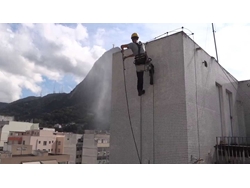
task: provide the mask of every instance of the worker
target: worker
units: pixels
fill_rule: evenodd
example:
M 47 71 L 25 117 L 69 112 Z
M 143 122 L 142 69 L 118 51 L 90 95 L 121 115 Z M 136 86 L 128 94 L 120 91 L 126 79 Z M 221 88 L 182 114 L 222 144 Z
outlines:
M 131 36 L 132 43 L 121 45 L 122 52 L 123 54 L 124 48 L 131 49 L 131 50 L 133 53 L 133 54 L 126 56 L 125 55 L 123 61 L 127 58 L 131 57 L 135 57 L 135 59 L 134 63 L 136 67 L 137 79 L 137 84 L 138 96 L 145 94 L 145 90 L 143 88 L 143 77 L 145 69 L 145 65 L 147 61 L 148 58 L 147 53 L 145 49 L 145 46 L 139 41 L 138 43 L 139 37 L 137 33 L 133 33 Z

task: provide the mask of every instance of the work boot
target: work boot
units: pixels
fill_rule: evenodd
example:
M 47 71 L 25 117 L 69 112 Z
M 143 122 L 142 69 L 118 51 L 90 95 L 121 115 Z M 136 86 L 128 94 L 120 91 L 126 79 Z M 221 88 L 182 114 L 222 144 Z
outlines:
M 141 90 L 138 92 L 138 96 L 140 96 L 144 94 L 145 94 L 145 90 Z

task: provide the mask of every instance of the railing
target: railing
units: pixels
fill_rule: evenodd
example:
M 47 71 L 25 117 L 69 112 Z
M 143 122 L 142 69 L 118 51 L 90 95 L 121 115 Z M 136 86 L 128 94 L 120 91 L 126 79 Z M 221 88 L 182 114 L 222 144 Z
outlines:
M 216 157 L 216 164 L 250 164 L 250 137 L 216 137 L 215 153 Z

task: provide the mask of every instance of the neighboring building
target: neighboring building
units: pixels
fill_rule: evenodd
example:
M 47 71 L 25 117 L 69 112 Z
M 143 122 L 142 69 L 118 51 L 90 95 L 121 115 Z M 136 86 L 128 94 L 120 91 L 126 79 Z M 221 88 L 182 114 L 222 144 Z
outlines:
M 42 128 L 38 129 L 34 129 L 23 132 L 17 132 L 11 131 L 8 138 L 8 144 L 14 144 L 31 145 L 32 147 L 32 151 L 39 150 L 47 151 L 48 152 L 54 154 L 63 154 L 64 152 L 64 135 L 57 135 L 55 131 L 55 129 L 47 128 Z
M 39 129 L 39 124 L 29 123 L 25 122 L 9 121 L 0 121 L 0 151 L 2 150 L 5 142 L 7 142 L 10 131 L 25 132 L 27 130 L 35 129 Z
M 82 157 L 83 143 L 83 137 L 81 134 L 81 138 L 78 139 L 76 146 L 76 162 L 74 163 L 78 164 L 81 164 L 82 162 Z
M 0 115 L 0 121 L 14 121 L 15 117 L 14 119 L 14 116 L 8 116 Z
M 55 134 L 58 136 L 63 136 L 63 140 L 61 140 L 63 144 L 63 148 L 62 149 L 64 154 L 69 154 L 70 156 L 69 164 L 79 164 L 81 163 L 82 153 L 82 144 L 79 140 L 83 139 L 81 134 L 67 133 L 66 132 L 64 133 L 59 132 Z
M 90 130 L 86 130 L 84 135 L 83 137 L 83 141 L 82 160 L 82 164 L 100 164 L 109 163 L 109 152 L 110 136 L 108 132 L 104 131 L 98 131 Z
M 194 163 L 194 159 L 203 159 L 205 163 L 214 163 L 216 154 L 214 146 L 216 145 L 216 137 L 245 137 L 250 135 L 249 126 L 250 118 L 250 103 L 248 94 L 250 90 L 246 83 L 239 82 L 222 67 L 187 35 L 183 32 L 179 32 L 172 35 L 155 40 L 146 44 L 147 54 L 152 58 L 155 70 L 153 87 L 149 82 L 149 75 L 145 74 L 144 81 L 145 95 L 138 97 L 137 93 L 135 68 L 133 63 L 133 58 L 126 59 L 126 80 L 128 100 L 129 106 L 127 106 L 124 86 L 121 87 L 121 83 L 124 83 L 122 57 L 120 52 L 113 54 L 112 81 L 112 100 L 111 123 L 110 131 L 111 137 L 110 163 L 115 164 L 128 164 L 139 163 L 136 149 L 131 130 L 127 108 L 130 108 L 131 119 L 134 135 L 140 158 L 144 164 L 148 163 L 159 164 L 168 164 L 179 163 L 183 164 Z M 124 55 L 132 53 L 130 50 L 126 50 Z
M 61 154 L 50 154 L 46 151 L 37 150 L 33 151 L 31 145 L 5 145 L 5 151 L 1 151 L 0 154 L 0 164 L 68 164 L 69 159 L 69 155 Z
M 47 151 L 48 153 L 55 154 L 68 154 L 70 155 L 69 164 L 80 164 L 82 160 L 82 135 L 78 134 L 59 132 L 55 132 L 55 129 L 47 128 L 39 128 L 41 129 L 36 129 L 30 130 L 23 132 L 10 132 L 8 140 L 8 144 L 14 144 L 31 145 L 32 147 L 32 151 L 39 150 Z

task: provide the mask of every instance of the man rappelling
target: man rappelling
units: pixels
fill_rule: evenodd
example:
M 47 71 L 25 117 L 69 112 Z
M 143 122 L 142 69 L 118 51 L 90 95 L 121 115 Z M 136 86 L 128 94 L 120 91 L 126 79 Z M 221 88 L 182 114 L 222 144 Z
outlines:
M 142 44 L 140 40 L 138 43 L 139 37 L 137 33 L 133 33 L 131 36 L 132 43 L 121 45 L 122 52 L 123 54 L 124 48 L 131 49 L 133 53 L 132 55 L 126 56 L 123 57 L 123 61 L 127 58 L 131 57 L 135 57 L 135 59 L 134 63 L 136 67 L 137 79 L 137 84 L 138 96 L 145 94 L 145 90 L 143 88 L 143 77 L 145 69 L 145 65 L 149 59 L 147 55 L 147 53 L 144 44 Z

